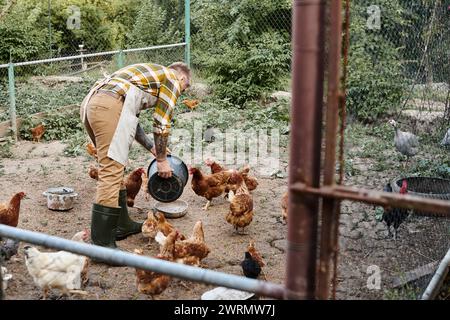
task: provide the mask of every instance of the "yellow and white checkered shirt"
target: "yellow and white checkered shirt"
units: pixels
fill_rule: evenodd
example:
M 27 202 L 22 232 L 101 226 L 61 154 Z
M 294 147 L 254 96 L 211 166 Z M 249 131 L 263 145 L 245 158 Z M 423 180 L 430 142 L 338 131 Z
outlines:
M 180 84 L 173 70 L 160 65 L 149 63 L 141 63 L 128 66 L 121 69 L 112 74 L 109 82 L 99 89 L 116 93 L 120 95 L 125 96 L 130 86 L 125 80 L 136 86 L 140 89 L 145 91 L 158 98 L 155 107 L 153 115 L 153 132 L 160 134 L 167 134 L 170 130 L 173 113 L 176 102 L 181 93 Z

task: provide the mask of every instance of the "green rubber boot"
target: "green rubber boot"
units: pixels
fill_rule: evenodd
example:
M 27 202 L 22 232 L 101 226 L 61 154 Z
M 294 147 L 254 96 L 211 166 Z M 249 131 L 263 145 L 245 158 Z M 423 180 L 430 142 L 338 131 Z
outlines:
M 118 221 L 121 213 L 121 208 L 108 207 L 98 204 L 94 203 L 92 208 L 91 229 L 91 237 L 93 244 L 101 246 L 111 248 L 117 248 L 115 241 L 115 239 Z
M 127 190 L 120 190 L 119 195 L 119 204 L 121 211 L 120 216 L 118 222 L 116 233 L 116 240 L 122 240 L 131 235 L 136 234 L 141 232 L 142 226 L 143 223 L 139 223 L 131 220 L 128 214 L 127 205 Z

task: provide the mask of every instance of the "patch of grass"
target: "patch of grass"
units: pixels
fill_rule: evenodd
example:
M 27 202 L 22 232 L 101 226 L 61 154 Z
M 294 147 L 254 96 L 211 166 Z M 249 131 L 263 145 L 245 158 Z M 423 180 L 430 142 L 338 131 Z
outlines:
M 38 83 L 34 83 L 30 81 L 24 82 L 17 81 L 16 87 L 17 115 L 21 117 L 40 112 L 53 110 L 62 106 L 81 103 L 82 100 L 94 82 L 88 79 L 80 83 L 70 83 L 59 85 L 55 87 L 49 87 Z M 0 93 L 0 102 L 4 101 L 7 106 L 8 94 L 7 90 L 2 90 Z M 0 114 L 0 121 L 8 120 L 9 115 L 7 114 Z
M 427 85 L 428 86 L 423 86 L 417 87 L 417 85 L 414 89 L 412 97 L 416 99 L 420 99 L 426 101 L 434 101 L 444 103 L 446 102 L 447 95 L 448 93 L 443 86 L 442 88 L 438 88 Z
M 421 292 L 420 292 L 419 288 L 413 286 L 409 284 L 408 284 L 403 287 L 404 288 L 396 289 L 389 289 L 384 291 L 384 299 L 389 300 L 417 300 L 420 296 Z
M 78 131 L 68 138 L 62 141 L 67 144 L 63 152 L 64 156 L 69 157 L 75 157 L 81 155 L 86 152 L 84 146 L 86 142 L 86 137 L 84 132 L 82 131 Z
M 40 169 L 43 175 L 46 176 L 47 176 L 49 172 L 48 167 L 42 164 L 40 165 Z
M 345 169 L 345 175 L 348 176 L 353 176 L 357 175 L 361 173 L 362 172 L 353 165 L 353 161 L 351 158 L 345 160 L 345 165 L 344 171 Z
M 450 178 L 450 159 L 446 158 L 437 157 L 433 159 L 418 159 L 409 167 L 405 173 L 411 176 L 425 176 L 445 178 Z
M 0 158 L 11 158 L 13 155 L 11 148 L 12 148 L 14 142 L 12 138 L 11 137 L 7 137 L 6 140 L 0 143 Z

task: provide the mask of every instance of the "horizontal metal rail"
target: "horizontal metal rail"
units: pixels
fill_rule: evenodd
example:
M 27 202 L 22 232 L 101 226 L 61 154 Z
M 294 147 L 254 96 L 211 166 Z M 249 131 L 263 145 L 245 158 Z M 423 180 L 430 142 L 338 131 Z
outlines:
M 392 193 L 345 186 L 338 185 L 332 186 L 323 186 L 319 188 L 313 188 L 301 183 L 296 183 L 291 186 L 291 190 L 302 193 L 315 195 L 327 198 L 331 198 L 363 202 L 376 205 L 412 209 L 421 210 L 416 213 L 420 214 L 420 211 L 435 213 L 448 217 L 450 217 L 450 201 L 424 198 L 410 195 L 403 195 Z
M 255 293 L 264 296 L 281 299 L 284 297 L 285 290 L 284 286 L 268 282 L 251 279 L 244 277 L 180 264 L 149 257 L 146 257 L 122 251 L 65 239 L 37 232 L 29 231 L 0 224 L 0 236 L 16 239 L 29 243 L 35 244 L 50 248 L 67 251 L 86 256 L 103 262 L 121 266 L 128 266 L 156 272 L 192 281 L 206 283 Z
M 161 45 L 141 48 L 137 48 L 111 51 L 101 52 L 71 56 L 68 56 L 56 58 L 52 58 L 40 60 L 28 61 L 24 62 L 12 63 L 13 67 L 20 66 L 33 65 L 37 64 L 53 62 L 63 61 L 81 58 L 95 57 L 97 56 L 117 54 L 117 53 L 122 52 L 126 53 L 131 52 L 145 51 L 152 50 L 169 48 L 185 46 L 187 44 L 184 42 L 182 43 L 173 44 L 167 45 Z M 0 68 L 6 68 L 11 64 L 0 64 Z
M 421 300 L 430 300 L 435 298 L 439 292 L 447 275 L 449 271 L 450 263 L 450 248 L 446 255 L 440 264 L 438 268 L 426 289 L 423 294 Z

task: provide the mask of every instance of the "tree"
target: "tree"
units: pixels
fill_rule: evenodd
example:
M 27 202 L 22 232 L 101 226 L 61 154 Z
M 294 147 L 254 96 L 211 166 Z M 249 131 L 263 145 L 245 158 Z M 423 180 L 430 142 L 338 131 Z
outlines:
M 127 36 L 127 47 L 144 47 L 154 45 L 181 42 L 182 36 L 175 17 L 173 13 L 169 14 L 165 6 L 159 4 L 159 1 L 155 0 L 145 0 L 142 5 L 132 29 Z
M 403 98 L 407 84 L 403 71 L 403 65 L 400 47 L 401 43 L 403 28 L 406 24 L 404 17 L 404 11 L 397 1 L 384 0 L 376 2 L 380 8 L 381 22 L 380 28 L 368 28 L 367 23 L 369 16 L 367 12 L 367 2 L 363 0 L 352 1 L 351 11 L 350 42 L 349 56 L 347 108 L 352 116 L 363 121 L 373 121 L 381 115 L 394 110 L 399 106 Z

